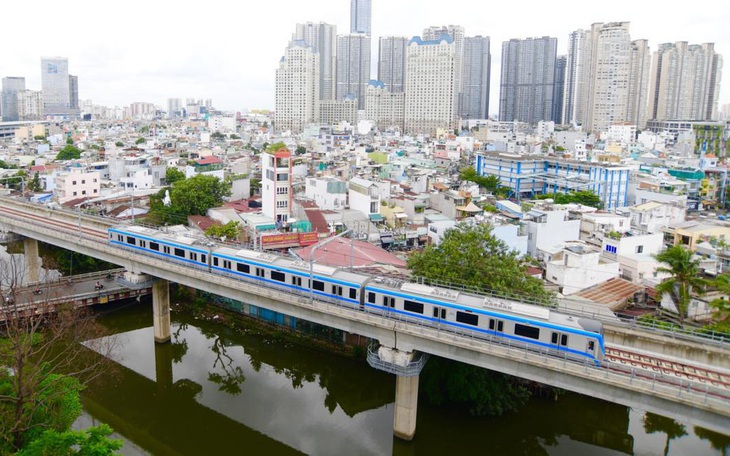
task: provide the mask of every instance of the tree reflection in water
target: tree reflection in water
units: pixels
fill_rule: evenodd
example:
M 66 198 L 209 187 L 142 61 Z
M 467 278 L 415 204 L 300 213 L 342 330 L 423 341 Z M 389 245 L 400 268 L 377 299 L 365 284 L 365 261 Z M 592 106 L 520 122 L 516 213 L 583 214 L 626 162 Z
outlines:
M 685 426 L 670 418 L 665 417 L 649 412 L 648 411 L 644 417 L 644 430 L 649 434 L 658 432 L 666 434 L 666 441 L 664 451 L 665 456 L 669 454 L 670 443 L 673 439 L 681 437 L 687 434 Z
M 240 365 L 234 365 L 234 360 L 227 352 L 226 345 L 221 337 L 215 336 L 211 350 L 215 353 L 216 357 L 213 365 L 213 369 L 219 368 L 222 372 L 208 372 L 208 380 L 219 385 L 219 390 L 235 396 L 242 392 L 241 385 L 245 380 L 245 376 Z

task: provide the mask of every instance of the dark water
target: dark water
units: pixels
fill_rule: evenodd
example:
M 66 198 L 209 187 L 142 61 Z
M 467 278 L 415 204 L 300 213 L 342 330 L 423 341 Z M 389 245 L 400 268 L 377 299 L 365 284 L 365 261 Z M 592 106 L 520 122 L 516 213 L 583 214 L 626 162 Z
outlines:
M 218 454 L 417 455 L 470 454 L 509 455 L 571 455 L 664 454 L 668 429 L 670 455 L 721 455 L 720 447 L 730 451 L 730 437 L 702 431 L 662 417 L 650 416 L 646 425 L 644 412 L 573 394 L 563 394 L 557 402 L 535 399 L 517 413 L 498 418 L 477 418 L 449 409 L 429 407 L 423 399 L 419 403 L 416 439 L 405 443 L 392 437 L 395 378 L 372 369 L 364 362 L 267 337 L 235 332 L 216 322 L 201 321 L 173 313 L 173 343 L 157 347 L 153 341 L 151 306 L 137 305 L 108 313 L 103 321 L 122 338 L 118 371 L 109 373 L 86 390 L 83 397 L 86 413 L 83 422 L 108 422 L 126 441 L 125 454 L 184 455 Z

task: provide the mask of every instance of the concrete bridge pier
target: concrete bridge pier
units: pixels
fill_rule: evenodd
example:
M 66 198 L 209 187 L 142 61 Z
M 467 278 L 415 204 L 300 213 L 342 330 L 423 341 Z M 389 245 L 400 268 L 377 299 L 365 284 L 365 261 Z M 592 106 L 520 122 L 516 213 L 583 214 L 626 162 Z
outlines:
M 169 390 L 173 384 L 173 365 L 172 356 L 173 344 L 159 344 L 155 344 L 155 356 L 156 378 L 156 383 L 158 390 L 162 391 Z
M 170 311 L 169 290 L 169 282 L 163 279 L 159 279 L 153 283 L 152 287 L 153 303 L 154 337 L 156 343 L 166 343 L 170 341 L 171 337 Z
M 399 438 L 407 441 L 411 441 L 415 435 L 416 426 L 418 395 L 419 375 L 411 376 L 404 376 L 398 375 L 396 378 L 396 390 L 394 420 L 394 435 Z
M 23 239 L 24 254 L 27 266 L 26 276 L 29 282 L 39 282 L 40 280 L 41 261 L 39 254 L 38 243 L 36 239 L 25 237 Z

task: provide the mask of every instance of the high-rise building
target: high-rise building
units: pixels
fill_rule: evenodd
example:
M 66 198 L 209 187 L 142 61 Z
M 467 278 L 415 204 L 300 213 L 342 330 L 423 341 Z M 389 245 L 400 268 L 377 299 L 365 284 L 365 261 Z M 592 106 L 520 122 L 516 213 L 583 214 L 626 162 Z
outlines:
M 295 133 L 300 133 L 305 125 L 319 121 L 319 54 L 315 53 L 305 42 L 296 40 L 290 43 L 279 63 L 279 67 L 276 71 L 275 96 L 275 118 L 274 123 L 277 131 L 284 131 L 289 130 Z
M 406 60 L 406 56 L 409 39 L 405 37 L 391 36 L 379 38 L 378 73 L 378 81 L 384 83 L 389 92 L 394 93 L 404 92 L 405 84 Z
M 18 108 L 19 120 L 29 121 L 32 120 L 42 120 L 44 115 L 43 106 L 43 99 L 41 91 L 25 90 L 18 93 Z
M 335 99 L 336 93 L 337 43 L 337 32 L 336 25 L 329 24 L 322 22 L 318 23 L 309 22 L 296 24 L 296 29 L 292 39 L 305 41 L 319 56 L 320 66 L 319 70 L 320 80 L 320 100 L 326 100 Z
M 462 90 L 458 104 L 460 108 L 459 117 L 467 119 L 487 119 L 489 114 L 489 99 L 491 64 L 490 43 L 490 37 L 475 36 L 477 37 L 466 37 L 464 41 L 464 50 L 462 75 L 463 79 Z
M 557 56 L 557 39 L 545 36 L 540 38 L 514 39 L 502 43 L 502 63 L 500 87 L 499 120 L 504 121 L 518 121 L 533 124 L 545 120 L 552 120 L 553 116 L 556 60 Z
M 362 34 L 351 34 L 337 36 L 337 64 L 336 97 L 339 101 L 350 95 L 355 96 L 358 101 L 358 109 L 364 109 L 364 96 L 367 85 L 370 78 L 370 55 L 371 43 L 370 36 Z
M 578 30 L 570 34 L 568 59 L 566 63 L 566 79 L 564 97 L 564 121 L 581 125 L 586 131 L 602 132 L 607 131 L 610 125 L 627 122 L 642 127 L 646 118 L 646 90 L 649 74 L 647 65 L 648 43 L 644 40 L 631 41 L 628 22 L 592 23 L 590 30 Z
M 405 131 L 411 134 L 424 133 L 433 134 L 439 129 L 454 128 L 455 118 L 455 100 L 456 96 L 454 80 L 455 50 L 455 43 L 449 35 L 444 35 L 436 40 L 425 40 L 418 37 L 412 38 L 407 49 L 406 66 L 406 83 L 404 117 Z
M 79 112 L 78 103 L 78 80 L 76 76 L 70 76 L 68 72 L 68 59 L 64 57 L 47 57 L 41 59 L 41 77 L 42 89 L 44 100 L 44 112 L 46 116 L 78 116 Z
M 183 110 L 182 99 L 180 98 L 168 98 L 167 101 L 167 117 L 171 119 L 174 118 L 182 117 Z
M 6 77 L 2 79 L 2 121 L 16 121 L 20 120 L 19 109 L 19 93 L 20 93 L 26 90 L 24 77 Z
M 552 120 L 556 123 L 561 123 L 563 118 L 563 111 L 564 103 L 563 98 L 565 91 L 566 70 L 567 62 L 567 55 L 559 55 L 556 60 L 554 93 L 553 98 L 553 109 Z
M 465 31 L 463 27 L 456 25 L 450 25 L 446 26 L 432 26 L 423 30 L 422 40 L 433 41 L 439 40 L 444 36 L 449 36 L 452 41 L 454 49 L 454 74 L 453 79 L 455 98 L 454 112 L 457 117 L 463 111 L 459 105 L 461 97 L 463 83 L 463 79 L 462 75 L 463 71 L 464 49 Z
M 387 85 L 380 81 L 371 80 L 366 90 L 365 99 L 365 118 L 373 121 L 378 129 L 383 130 L 387 129 L 391 127 L 396 127 L 402 131 L 404 128 L 404 115 L 405 93 L 401 92 L 393 92 L 389 91 Z
M 371 30 L 372 0 L 351 0 L 351 11 L 350 34 L 365 34 L 371 37 Z
M 320 123 L 327 125 L 335 125 L 341 122 L 347 122 L 353 126 L 357 124 L 358 116 L 358 111 L 357 100 L 353 97 L 352 97 L 341 100 L 320 100 Z
M 662 43 L 654 54 L 651 71 L 651 78 L 649 96 L 649 118 L 656 120 L 712 120 L 717 105 L 722 57 L 714 52 L 714 43 L 706 43 L 699 45 L 690 45 L 686 42 Z
M 587 60 L 586 31 L 579 29 L 569 34 L 568 53 L 566 63 L 564 83 L 562 115 L 561 124 L 568 124 L 577 125 L 582 123 L 583 115 L 583 98 L 584 94 L 583 85 L 585 81 L 585 73 L 588 67 Z

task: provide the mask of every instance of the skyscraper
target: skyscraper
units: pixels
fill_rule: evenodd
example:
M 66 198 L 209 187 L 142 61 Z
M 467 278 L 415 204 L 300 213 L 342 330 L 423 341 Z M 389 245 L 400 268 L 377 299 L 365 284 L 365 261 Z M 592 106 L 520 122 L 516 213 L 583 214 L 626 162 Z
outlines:
M 555 80 L 553 100 L 553 112 L 551 120 L 557 124 L 561 124 L 563 117 L 563 107 L 564 105 L 563 98 L 565 91 L 566 68 L 567 62 L 567 55 L 561 55 L 556 58 Z
M 371 43 L 370 36 L 362 34 L 351 34 L 337 36 L 337 64 L 336 97 L 339 101 L 350 95 L 356 96 L 358 102 L 358 109 L 364 109 L 364 96 L 370 77 L 370 55 Z
M 465 37 L 464 44 L 463 69 L 462 73 L 463 79 L 462 90 L 459 103 L 460 109 L 459 116 L 468 119 L 487 119 L 489 114 L 489 95 L 491 66 L 490 37 L 475 36 L 477 37 Z
M 350 33 L 353 34 L 359 33 L 371 36 L 371 18 L 372 0 L 351 0 L 351 20 Z
M 45 115 L 76 116 L 79 114 L 78 102 L 78 81 L 77 77 L 68 75 L 68 59 L 63 57 L 41 58 L 41 79 L 44 104 L 44 111 Z
M 292 40 L 301 40 L 307 43 L 319 56 L 320 66 L 319 70 L 320 80 L 320 100 L 326 100 L 335 99 L 336 95 L 337 42 L 337 31 L 335 25 L 320 22 L 320 23 L 307 22 L 296 24 L 296 30 L 293 36 Z
M 277 131 L 283 131 L 290 130 L 294 133 L 300 133 L 306 124 L 319 122 L 319 54 L 315 53 L 304 41 L 292 41 L 287 48 L 276 72 L 275 99 L 275 127 Z
M 557 56 L 557 39 L 545 36 L 540 38 L 514 39 L 504 42 L 502 46 L 502 69 L 500 87 L 499 119 L 503 121 L 518 121 L 533 124 L 545 120 L 552 120 L 553 116 L 556 60 Z
M 631 41 L 628 22 L 615 22 L 613 23 L 594 23 L 589 30 L 578 30 L 570 34 L 568 59 L 566 63 L 566 77 L 564 97 L 564 121 L 578 124 L 588 131 L 600 132 L 607 131 L 609 125 L 628 122 L 635 124 L 641 128 L 646 120 L 646 90 L 649 73 L 647 65 L 648 43 L 644 40 Z
M 720 78 L 721 56 L 715 53 L 713 43 L 690 45 L 686 42 L 662 43 L 654 54 L 651 71 L 649 98 L 649 118 L 656 120 L 711 120 L 716 109 Z
M 405 37 L 391 36 L 379 38 L 378 73 L 378 80 L 383 83 L 390 93 L 397 93 L 404 92 L 405 82 L 407 48 L 409 40 Z
M 462 75 L 463 71 L 464 45 L 465 31 L 463 27 L 455 25 L 450 25 L 446 26 L 432 26 L 424 29 L 422 39 L 428 41 L 435 41 L 439 40 L 444 36 L 450 36 L 454 49 L 454 75 L 453 79 L 455 98 L 454 114 L 458 116 L 462 110 L 459 104 L 461 97 L 463 81 Z
M 407 51 L 404 120 L 406 132 L 412 134 L 424 133 L 433 134 L 439 129 L 453 128 L 455 119 L 455 98 L 454 69 L 455 61 L 454 50 L 455 46 L 453 41 L 449 35 L 445 35 L 436 40 L 424 40 L 416 36 L 410 41 Z
M 19 94 L 25 90 L 25 77 L 6 77 L 2 79 L 2 121 L 16 121 L 20 120 L 19 115 Z

